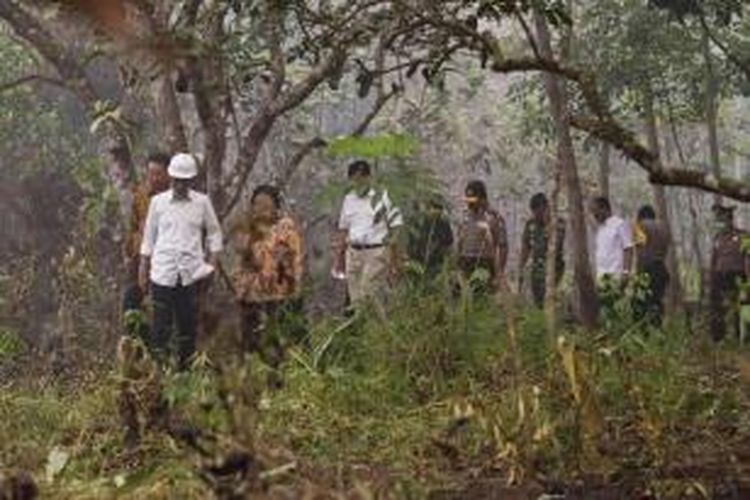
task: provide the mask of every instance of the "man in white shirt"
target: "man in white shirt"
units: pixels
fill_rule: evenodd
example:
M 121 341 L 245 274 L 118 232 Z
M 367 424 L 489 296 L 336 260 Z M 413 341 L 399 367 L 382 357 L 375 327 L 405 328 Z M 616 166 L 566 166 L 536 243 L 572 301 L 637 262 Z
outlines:
M 612 214 L 611 206 L 608 199 L 604 197 L 598 197 L 593 200 L 591 211 L 597 223 L 595 239 L 595 262 L 597 279 L 601 281 L 612 279 L 622 282 L 627 280 L 633 267 L 633 261 L 634 245 L 631 226 L 623 219 Z
M 385 285 L 393 249 L 388 247 L 395 241 L 394 230 L 403 225 L 402 213 L 391 201 L 386 190 L 373 188 L 370 164 L 359 159 L 348 166 L 348 177 L 352 184 L 352 189 L 344 198 L 338 226 L 339 246 L 334 267 L 334 275 L 345 274 L 350 298 L 355 306 L 367 297 L 371 296 Z
M 139 284 L 144 291 L 149 281 L 153 300 L 154 314 L 150 348 L 159 356 L 176 354 L 179 369 L 185 369 L 195 350 L 197 315 L 197 282 L 205 278 L 216 268 L 219 253 L 222 249 L 222 235 L 220 225 L 210 200 L 205 194 L 192 190 L 191 185 L 198 172 L 197 163 L 192 155 L 181 153 L 172 157 L 168 169 L 172 188 L 153 197 L 150 203 L 140 250 L 141 258 L 139 273 Z M 177 324 L 176 352 L 169 353 L 172 326 L 175 319 Z M 203 243 L 204 230 L 210 259 L 205 261 L 206 253 Z

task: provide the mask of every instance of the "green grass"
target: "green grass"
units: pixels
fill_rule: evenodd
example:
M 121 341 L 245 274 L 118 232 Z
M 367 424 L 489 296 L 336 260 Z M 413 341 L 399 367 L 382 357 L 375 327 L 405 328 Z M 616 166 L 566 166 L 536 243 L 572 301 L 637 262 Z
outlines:
M 343 490 L 384 481 L 395 496 L 421 498 L 434 488 L 455 487 L 485 476 L 522 484 L 529 480 L 567 484 L 583 477 L 599 477 L 603 482 L 628 479 L 644 487 L 660 485 L 668 471 L 683 466 L 697 470 L 695 477 L 670 478 L 670 488 L 687 488 L 690 481 L 710 486 L 718 482 L 713 461 L 725 457 L 721 477 L 733 478 L 738 474 L 728 459 L 750 435 L 747 353 L 729 342 L 717 347 L 687 333 L 678 320 L 661 332 L 621 324 L 618 335 L 573 331 L 560 332 L 569 351 L 546 332 L 542 313 L 524 310 L 516 320 L 517 343 L 511 344 L 502 311 L 494 301 L 454 297 L 447 287 L 411 288 L 392 297 L 387 322 L 370 312 L 348 322 L 330 319 L 314 326 L 305 344 L 292 348 L 283 367 L 284 389 L 274 392 L 264 391 L 264 368 L 253 358 L 249 364 L 227 353 L 210 353 L 214 363 L 222 363 L 223 376 L 203 367 L 187 375 L 167 375 L 164 392 L 175 413 L 205 430 L 255 447 L 300 462 L 300 480 Z M 95 373 L 80 384 L 39 388 L 32 384 L 5 387 L 0 394 L 0 463 L 33 471 L 47 496 L 67 498 L 99 498 L 108 496 L 205 498 L 207 491 L 194 472 L 195 456 L 161 433 L 148 434 L 137 454 L 124 452 L 117 410 L 117 377 Z M 63 471 L 49 483 L 43 478 L 49 452 L 56 447 L 70 454 Z M 232 414 L 222 405 L 221 392 L 231 394 Z M 573 357 L 574 371 L 563 362 L 565 351 Z

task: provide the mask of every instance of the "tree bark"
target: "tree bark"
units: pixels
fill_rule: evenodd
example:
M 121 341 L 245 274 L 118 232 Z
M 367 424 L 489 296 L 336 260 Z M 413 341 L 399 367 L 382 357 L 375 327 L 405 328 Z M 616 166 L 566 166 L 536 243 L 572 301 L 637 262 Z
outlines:
M 710 158 L 710 168 L 714 176 L 718 178 L 721 174 L 720 151 L 719 147 L 717 121 L 719 83 L 715 74 L 712 57 L 710 51 L 710 42 L 708 34 L 704 28 L 703 40 L 704 56 L 706 71 L 706 85 L 705 89 L 706 93 L 705 110 L 708 138 Z M 717 203 L 721 201 L 721 196 L 716 193 L 715 200 Z
M 76 94 L 90 115 L 95 110 L 100 98 L 76 56 L 70 52 L 64 41 L 56 39 L 39 20 L 11 0 L 0 0 L 0 17 L 10 25 L 16 35 L 33 47 L 55 70 L 64 84 Z M 129 204 L 129 183 L 135 178 L 129 142 L 124 133 L 111 123 L 105 123 L 100 131 L 99 149 L 102 156 L 107 159 L 109 177 L 119 196 L 121 206 L 127 211 Z
M 668 312 L 674 312 L 681 302 L 681 287 L 677 254 L 675 246 L 671 221 L 667 199 L 666 189 L 663 185 L 653 184 L 653 189 L 656 208 L 666 233 L 670 248 L 667 258 L 667 266 L 670 276 L 665 304 Z M 644 93 L 644 107 L 646 123 L 648 147 L 660 162 L 661 160 L 661 149 L 659 141 L 657 118 L 655 113 L 653 92 L 647 87 Z
M 587 328 L 593 328 L 597 325 L 598 309 L 598 299 L 590 266 L 585 215 L 584 200 L 579 180 L 574 148 L 568 117 L 568 97 L 565 89 L 557 75 L 546 73 L 544 77 L 545 86 L 555 124 L 555 131 L 558 142 L 557 154 L 566 187 L 572 233 L 571 239 L 574 258 L 574 274 L 577 293 L 577 314 L 581 323 Z M 545 18 L 536 11 L 534 15 L 540 53 L 545 59 L 554 60 L 550 33 Z
M 600 146 L 599 155 L 599 161 L 598 182 L 600 195 L 609 198 L 610 196 L 610 174 L 611 148 L 610 144 L 606 142 L 602 142 Z
M 160 125 L 160 133 L 164 144 L 169 153 L 172 154 L 179 152 L 187 152 L 189 147 L 184 128 L 179 106 L 175 92 L 170 72 L 166 72 L 155 80 L 152 85 L 152 93 L 155 105 L 156 120 Z
M 565 242 L 558 242 L 559 234 L 559 227 L 560 222 L 558 214 L 560 187 L 561 189 L 562 165 L 558 160 L 555 166 L 555 171 L 553 175 L 553 187 L 549 201 L 549 214 L 550 218 L 548 232 L 547 250 L 545 264 L 545 286 L 544 309 L 547 332 L 551 335 L 555 335 L 557 331 L 558 318 L 557 317 L 558 302 L 557 247 Z

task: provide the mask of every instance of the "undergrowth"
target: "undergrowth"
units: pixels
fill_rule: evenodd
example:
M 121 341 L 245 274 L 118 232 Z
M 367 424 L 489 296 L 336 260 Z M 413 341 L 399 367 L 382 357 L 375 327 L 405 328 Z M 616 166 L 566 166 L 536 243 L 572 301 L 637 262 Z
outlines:
M 593 478 L 629 491 L 679 497 L 690 491 L 712 491 L 729 481 L 746 481 L 741 449 L 750 436 L 746 386 L 750 378 L 744 351 L 734 345 L 712 346 L 677 321 L 662 330 L 642 327 L 619 328 L 617 335 L 571 330 L 548 334 L 541 312 L 524 309 L 514 320 L 516 338 L 511 340 L 503 307 L 492 297 L 475 297 L 443 280 L 428 286 L 414 285 L 394 291 L 388 302 L 386 319 L 374 309 L 349 319 L 329 319 L 311 326 L 308 338 L 289 348 L 283 370 L 284 388 L 268 392 L 262 385 L 264 368 L 256 358 L 245 360 L 229 353 L 209 353 L 201 366 L 188 375 L 167 375 L 164 391 L 171 408 L 193 424 L 228 437 L 242 429 L 244 441 L 295 458 L 301 475 L 342 492 L 364 480 L 367 485 L 385 482 L 393 497 L 420 497 L 437 488 L 458 488 L 478 478 L 496 478 L 504 484 L 540 483 L 550 488 Z M 0 463 L 34 472 L 44 491 L 57 497 L 95 498 L 103 496 L 203 498 L 207 489 L 194 473 L 194 457 L 165 434 L 149 433 L 136 452 L 124 452 L 118 415 L 116 377 L 96 374 L 74 386 L 15 384 L 0 392 Z M 46 478 L 52 450 L 64 450 L 67 460 L 61 471 Z M 251 389 L 246 395 L 222 399 L 222 393 Z M 221 402 L 247 407 L 238 413 Z

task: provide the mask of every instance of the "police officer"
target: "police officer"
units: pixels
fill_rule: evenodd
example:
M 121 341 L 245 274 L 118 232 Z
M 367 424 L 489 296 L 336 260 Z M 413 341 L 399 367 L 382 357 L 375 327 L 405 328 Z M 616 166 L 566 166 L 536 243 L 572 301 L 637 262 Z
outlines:
M 710 320 L 711 334 L 715 341 L 721 340 L 727 333 L 727 320 L 729 316 L 731 332 L 737 333 L 738 321 L 737 309 L 739 297 L 739 283 L 747 278 L 747 256 L 743 249 L 743 241 L 749 234 L 735 227 L 734 218 L 734 211 L 736 207 L 730 207 L 717 204 L 712 207 L 717 228 L 713 243 L 711 263 L 710 302 Z

